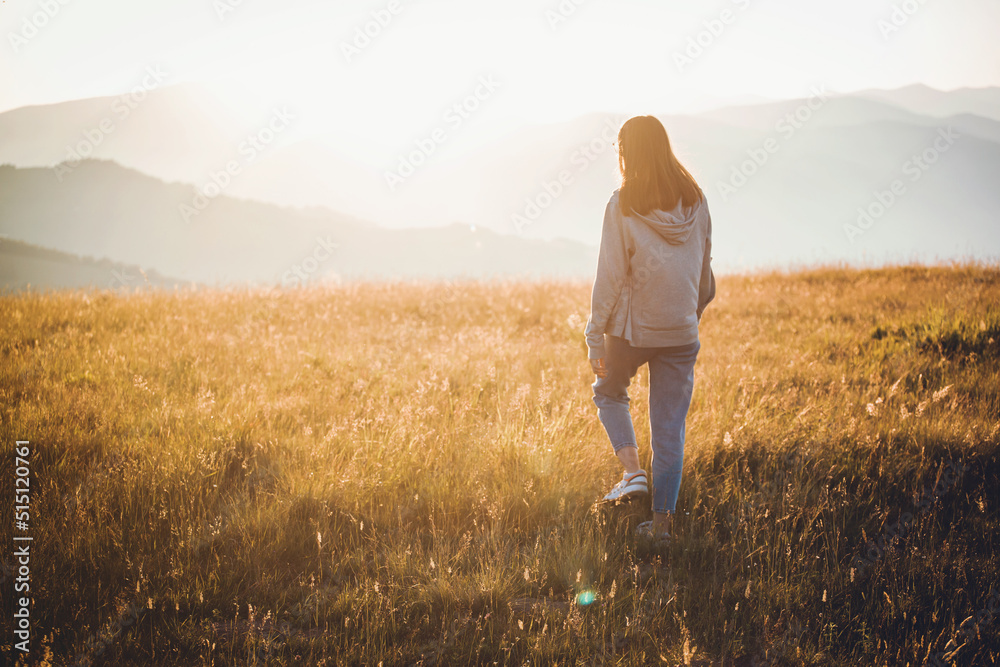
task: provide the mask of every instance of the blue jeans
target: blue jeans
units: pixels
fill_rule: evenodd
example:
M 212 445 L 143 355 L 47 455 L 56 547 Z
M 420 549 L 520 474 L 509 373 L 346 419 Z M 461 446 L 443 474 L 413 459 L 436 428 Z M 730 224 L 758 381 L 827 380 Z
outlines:
M 674 513 L 682 475 L 686 417 L 690 406 L 694 380 L 694 367 L 700 347 L 700 342 L 678 347 L 642 348 L 633 347 L 622 338 L 607 335 L 605 363 L 608 376 L 593 383 L 594 401 L 598 408 L 598 414 L 616 453 L 623 447 L 638 447 L 629 408 L 628 386 L 640 367 L 648 362 L 650 383 L 649 411 L 652 457 L 653 510 L 657 512 Z

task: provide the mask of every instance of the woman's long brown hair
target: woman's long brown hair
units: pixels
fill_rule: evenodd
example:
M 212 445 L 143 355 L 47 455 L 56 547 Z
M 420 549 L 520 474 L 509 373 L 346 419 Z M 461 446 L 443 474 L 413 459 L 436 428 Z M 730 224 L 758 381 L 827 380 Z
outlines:
M 645 215 L 656 209 L 672 211 L 680 200 L 685 208 L 692 206 L 702 199 L 703 195 L 696 181 L 674 155 L 665 128 L 655 116 L 635 116 L 624 123 L 618 134 L 619 164 L 622 177 L 622 183 L 619 194 L 619 206 L 623 215 L 637 214 Z

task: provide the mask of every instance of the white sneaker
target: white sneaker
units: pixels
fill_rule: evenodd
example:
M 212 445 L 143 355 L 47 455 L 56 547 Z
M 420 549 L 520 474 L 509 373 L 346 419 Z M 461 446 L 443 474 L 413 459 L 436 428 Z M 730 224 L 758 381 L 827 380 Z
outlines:
M 606 502 L 621 500 L 638 495 L 648 495 L 648 490 L 647 479 L 645 471 L 640 470 L 634 473 L 623 473 L 623 479 L 617 484 L 612 489 L 602 500 Z

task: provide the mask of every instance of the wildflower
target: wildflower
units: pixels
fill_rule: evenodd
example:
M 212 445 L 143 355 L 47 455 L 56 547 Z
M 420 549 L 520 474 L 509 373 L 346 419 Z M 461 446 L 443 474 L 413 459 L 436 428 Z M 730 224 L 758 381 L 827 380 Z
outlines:
M 943 388 L 933 393 L 932 398 L 934 403 L 938 402 L 947 396 L 950 390 L 953 385 L 948 385 Z

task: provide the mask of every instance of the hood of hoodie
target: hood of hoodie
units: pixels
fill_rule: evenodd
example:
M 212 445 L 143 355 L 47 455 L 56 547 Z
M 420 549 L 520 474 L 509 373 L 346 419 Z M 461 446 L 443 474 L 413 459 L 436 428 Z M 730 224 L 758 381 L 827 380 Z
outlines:
M 654 210 L 645 215 L 638 215 L 633 212 L 633 216 L 657 232 L 669 243 L 673 245 L 683 244 L 689 237 L 694 227 L 698 212 L 700 208 L 700 204 L 695 205 L 688 209 L 683 209 L 683 203 L 679 202 L 673 211 Z

